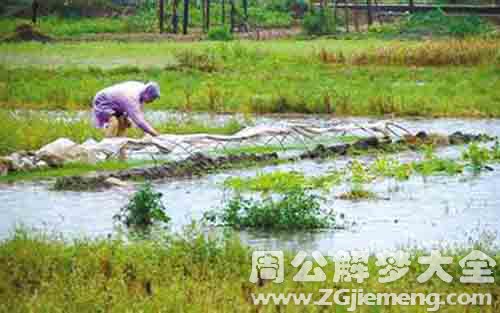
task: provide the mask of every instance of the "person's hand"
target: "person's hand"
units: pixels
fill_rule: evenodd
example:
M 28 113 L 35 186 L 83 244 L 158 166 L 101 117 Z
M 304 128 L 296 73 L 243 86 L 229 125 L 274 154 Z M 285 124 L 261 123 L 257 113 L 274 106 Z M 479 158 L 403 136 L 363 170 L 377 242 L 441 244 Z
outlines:
M 150 135 L 153 137 L 158 137 L 160 135 L 156 130 L 152 129 L 149 134 Z

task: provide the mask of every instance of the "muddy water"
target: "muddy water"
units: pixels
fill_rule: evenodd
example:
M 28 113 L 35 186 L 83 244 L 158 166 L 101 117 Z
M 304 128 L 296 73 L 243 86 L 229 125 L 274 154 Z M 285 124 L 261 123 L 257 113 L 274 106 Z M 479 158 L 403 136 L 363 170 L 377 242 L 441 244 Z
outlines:
M 335 199 L 348 186 L 337 186 L 324 195 L 326 199 L 324 208 L 336 210 L 338 224 L 345 229 L 314 232 L 275 233 L 251 232 L 241 232 L 241 238 L 252 246 L 262 248 L 317 249 L 322 251 L 359 248 L 375 251 L 389 248 L 412 247 L 428 249 L 433 247 L 468 246 L 480 240 L 495 245 L 500 244 L 500 167 L 495 165 L 495 171 L 482 173 L 476 177 L 470 174 L 453 177 L 432 177 L 425 180 L 421 177 L 413 177 L 407 182 L 397 182 L 387 179 L 381 179 L 365 186 L 387 200 L 353 202 Z M 0 237 L 8 236 L 16 223 L 61 232 L 69 236 L 104 236 L 113 232 L 112 217 L 127 200 L 133 189 L 116 189 L 98 193 L 54 192 L 48 190 L 48 185 L 42 184 L 24 183 L 0 187 Z M 321 161 L 305 161 L 255 169 L 231 171 L 210 175 L 200 179 L 157 183 L 156 188 L 164 194 L 164 201 L 169 214 L 173 219 L 173 229 L 179 229 L 193 219 L 198 220 L 206 210 L 218 207 L 232 194 L 221 186 L 225 179 L 234 175 L 251 176 L 259 172 L 268 172 L 278 170 L 298 170 L 310 175 L 319 175 L 331 169 L 345 166 L 349 159 L 341 158 L 335 160 Z M 500 120 L 400 120 L 402 124 L 414 130 L 427 129 L 449 133 L 458 130 L 477 133 L 481 132 L 500 136 Z M 437 152 L 441 155 L 457 157 L 464 147 L 449 147 Z M 422 157 L 414 152 L 405 152 L 397 156 L 405 161 Z M 323 118 L 312 117 L 300 122 L 324 122 Z M 272 117 L 259 119 L 259 123 L 275 122 Z

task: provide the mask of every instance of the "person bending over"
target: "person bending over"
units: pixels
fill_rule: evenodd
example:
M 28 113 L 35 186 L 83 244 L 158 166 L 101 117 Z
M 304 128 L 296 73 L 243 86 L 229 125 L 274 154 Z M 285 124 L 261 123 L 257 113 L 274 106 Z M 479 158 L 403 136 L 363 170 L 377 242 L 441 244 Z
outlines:
M 146 84 L 134 81 L 130 81 L 111 86 L 98 92 L 93 101 L 93 108 L 92 112 L 95 122 L 96 128 L 103 128 L 106 137 L 125 137 L 128 129 L 131 127 L 131 122 L 141 129 L 145 132 L 153 136 L 159 136 L 158 132 L 145 120 L 143 110 L 144 104 L 152 102 L 160 97 L 160 89 L 157 83 L 151 82 Z

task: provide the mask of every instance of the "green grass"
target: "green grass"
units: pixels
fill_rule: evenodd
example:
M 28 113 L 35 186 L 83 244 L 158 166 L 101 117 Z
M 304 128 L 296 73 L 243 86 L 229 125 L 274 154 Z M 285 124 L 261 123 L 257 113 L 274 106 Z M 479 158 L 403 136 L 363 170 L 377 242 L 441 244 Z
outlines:
M 70 113 L 64 118 L 55 118 L 43 113 L 35 112 L 12 112 L 5 110 L 0 110 L 0 118 L 3 124 L 3 130 L 0 134 L 0 155 L 6 154 L 21 150 L 36 150 L 44 145 L 64 136 L 78 143 L 81 143 L 90 138 L 98 140 L 103 139 L 103 131 L 94 127 L 89 119 L 82 118 Z M 184 120 L 171 119 L 164 122 L 154 125 L 159 132 L 163 134 L 184 134 L 201 133 L 224 134 L 232 134 L 240 130 L 242 127 L 238 121 L 232 119 L 222 125 L 218 126 L 209 125 L 205 123 L 188 119 Z M 143 136 L 143 132 L 136 128 L 129 129 L 128 136 L 137 138 Z
M 12 172 L 5 176 L 0 176 L 0 183 L 7 183 L 21 181 L 51 180 L 59 177 L 80 175 L 100 171 L 112 171 L 123 170 L 135 167 L 142 167 L 155 164 L 154 161 L 118 161 L 112 160 L 110 161 L 103 161 L 96 164 L 81 163 L 77 162 L 73 163 L 68 163 L 60 168 L 54 168 L 24 172 Z
M 251 303 L 251 293 L 290 292 L 313 293 L 316 300 L 321 297 L 320 288 L 348 289 L 362 289 L 366 292 L 422 293 L 426 294 L 437 293 L 444 296 L 450 293 L 492 293 L 494 300 L 500 291 L 498 286 L 499 272 L 494 270 L 495 284 L 464 284 L 458 281 L 463 272 L 458 262 L 472 250 L 466 249 L 451 251 L 442 251 L 442 255 L 454 257 L 451 265 L 444 265 L 444 270 L 454 277 L 453 283 L 446 283 L 435 277 L 425 283 L 419 284 L 416 279 L 428 267 L 417 263 L 417 258 L 428 253 L 411 251 L 411 263 L 407 274 L 395 282 L 382 284 L 377 281 L 379 268 L 375 263 L 375 257 L 370 257 L 367 267 L 370 277 L 362 283 L 332 282 L 335 267 L 330 257 L 326 257 L 328 264 L 322 268 L 327 278 L 325 282 L 294 282 L 293 278 L 300 269 L 290 266 L 295 254 L 285 250 L 285 275 L 283 284 L 272 283 L 256 284 L 249 282 L 251 270 L 251 250 L 232 237 L 214 241 L 194 228 L 183 234 L 171 235 L 162 240 L 127 241 L 118 239 L 98 240 L 79 239 L 71 241 L 55 235 L 42 235 L 20 230 L 0 242 L 0 310 L 7 312 L 123 312 L 127 311 L 156 312 L 164 311 L 183 312 L 283 312 L 279 305 L 256 306 Z M 397 312 L 401 309 L 409 313 L 427 312 L 423 306 L 384 306 L 374 307 L 362 306 L 357 312 Z M 470 312 L 497 313 L 496 304 L 489 306 L 444 306 L 440 312 L 453 313 Z M 287 312 L 317 312 L 322 308 L 314 305 L 307 306 L 291 304 L 285 307 Z M 483 246 L 477 248 L 500 262 L 499 254 Z M 347 312 L 346 306 L 336 306 L 335 312 Z
M 261 192 L 266 194 L 269 193 L 285 193 L 300 188 L 322 189 L 327 190 L 333 185 L 340 183 L 342 178 L 342 173 L 338 172 L 333 172 L 317 177 L 307 177 L 302 173 L 293 171 L 289 172 L 283 171 L 276 171 L 269 173 L 260 173 L 253 177 L 246 178 L 238 177 L 230 177 L 224 182 L 224 186 L 233 189 L 238 192 L 247 191 Z
M 466 170 L 470 170 L 476 175 L 491 165 L 500 162 L 500 144 L 496 143 L 492 148 L 483 148 L 474 143 L 465 148 L 461 159 L 442 158 L 435 155 L 432 149 L 428 149 L 423 159 L 409 162 L 402 162 L 396 159 L 388 157 L 385 153 L 380 155 L 372 162 L 364 164 L 356 159 L 346 168 L 333 171 L 317 176 L 306 176 L 303 172 L 291 171 L 275 171 L 268 173 L 260 173 L 251 177 L 228 177 L 222 185 L 239 193 L 244 192 L 258 192 L 264 195 L 275 194 L 283 194 L 301 188 L 316 190 L 327 192 L 331 191 L 333 186 L 343 184 L 350 184 L 350 190 L 338 196 L 339 198 L 347 200 L 377 199 L 377 195 L 370 191 L 365 189 L 365 185 L 374 182 L 378 179 L 391 178 L 404 182 L 414 175 L 429 176 L 441 176 L 445 175 L 452 176 L 466 174 Z
M 496 87 L 500 81 L 500 73 L 497 58 L 489 58 L 485 64 L 466 66 L 445 65 L 417 67 L 374 65 L 331 64 L 323 62 L 318 54 L 323 50 L 348 56 L 368 51 L 376 51 L 380 47 L 418 46 L 423 44 L 416 42 L 399 43 L 378 40 L 352 41 L 320 40 L 316 41 L 279 41 L 265 42 L 128 44 L 110 43 L 103 44 L 89 43 L 74 45 L 66 44 L 44 45 L 34 44 L 0 45 L 0 61 L 3 65 L 0 76 L 0 102 L 3 106 L 13 108 L 58 109 L 87 109 L 95 93 L 106 86 L 129 79 L 158 81 L 163 91 L 163 97 L 150 107 L 157 109 L 240 112 L 292 112 L 315 113 L 333 112 L 339 115 L 372 115 L 393 114 L 403 116 L 469 116 L 500 117 L 500 90 Z M 443 49 L 443 55 L 452 52 Z
M 120 33 L 127 32 L 127 25 L 125 19 L 115 18 L 66 18 L 64 19 L 53 16 L 40 18 L 38 29 L 43 33 L 52 36 L 59 37 L 68 36 L 66 37 L 77 36 L 87 34 L 112 33 Z M 0 21 L 0 37 L 9 34 L 13 33 L 16 27 L 22 24 L 28 23 L 29 21 L 22 19 L 1 18 Z

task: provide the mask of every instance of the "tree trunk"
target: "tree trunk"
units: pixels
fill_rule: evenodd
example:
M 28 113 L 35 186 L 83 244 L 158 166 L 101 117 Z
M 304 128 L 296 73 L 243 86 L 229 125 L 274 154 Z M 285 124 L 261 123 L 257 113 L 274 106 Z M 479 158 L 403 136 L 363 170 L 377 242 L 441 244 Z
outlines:
M 174 34 L 177 34 L 178 32 L 178 4 L 179 0 L 173 0 L 172 5 L 172 29 Z
M 189 16 L 189 0 L 184 0 L 183 20 L 183 33 L 185 36 L 188 32 Z
M 164 33 L 164 0 L 159 0 L 159 23 L 160 33 Z

